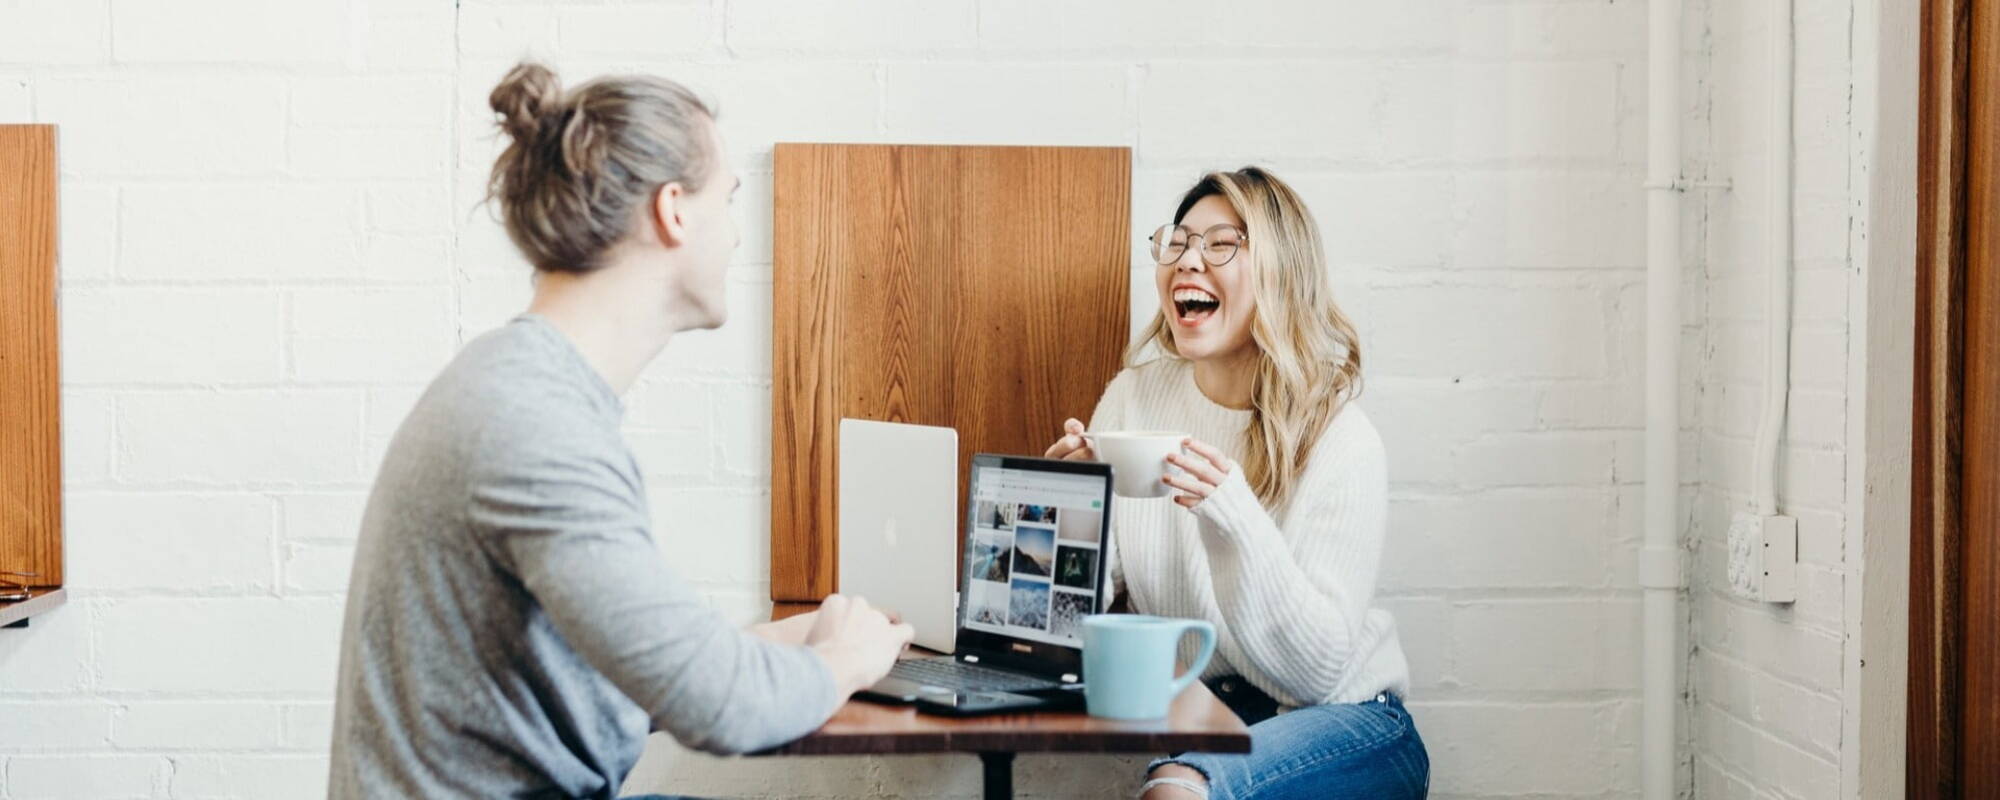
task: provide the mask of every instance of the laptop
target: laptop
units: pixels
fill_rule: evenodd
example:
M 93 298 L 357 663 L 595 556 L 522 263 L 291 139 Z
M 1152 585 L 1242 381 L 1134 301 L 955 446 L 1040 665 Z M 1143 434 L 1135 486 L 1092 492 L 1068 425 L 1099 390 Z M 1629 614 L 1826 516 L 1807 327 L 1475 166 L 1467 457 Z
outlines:
M 916 629 L 915 644 L 940 652 L 952 652 L 955 640 L 956 546 L 958 539 L 957 433 L 951 428 L 843 418 L 839 426 L 837 481 L 837 585 L 842 593 L 864 597 L 872 606 L 895 612 Z
M 1073 707 L 1081 701 L 1081 618 L 1099 612 L 1104 594 L 1112 489 L 1112 467 L 1103 463 L 980 454 L 973 456 L 968 483 L 963 570 L 956 606 L 956 634 L 951 656 L 902 659 L 885 679 L 857 695 L 868 700 L 926 705 L 936 697 L 1000 693 L 1025 696 L 1043 707 Z

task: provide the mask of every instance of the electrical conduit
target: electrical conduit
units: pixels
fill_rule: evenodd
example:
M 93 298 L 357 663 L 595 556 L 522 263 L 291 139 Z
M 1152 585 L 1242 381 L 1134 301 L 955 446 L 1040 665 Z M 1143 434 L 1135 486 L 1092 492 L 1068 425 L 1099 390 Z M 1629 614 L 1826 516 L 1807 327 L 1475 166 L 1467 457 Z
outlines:
M 1680 257 L 1679 240 L 1680 139 L 1679 134 L 1680 0 L 1650 0 L 1648 61 L 1647 276 L 1644 532 L 1638 572 L 1643 598 L 1641 789 L 1645 800 L 1671 800 L 1675 797 L 1677 689 L 1676 667 L 1681 655 L 1676 647 L 1680 578 L 1678 534 L 1678 389 Z

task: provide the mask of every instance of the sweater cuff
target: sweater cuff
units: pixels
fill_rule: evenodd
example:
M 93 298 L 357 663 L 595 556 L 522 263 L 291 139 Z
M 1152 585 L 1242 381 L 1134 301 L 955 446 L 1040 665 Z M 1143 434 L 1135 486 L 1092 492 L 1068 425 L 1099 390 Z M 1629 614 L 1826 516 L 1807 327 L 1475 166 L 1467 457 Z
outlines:
M 1253 528 L 1253 520 L 1266 513 L 1261 503 L 1249 486 L 1242 470 L 1240 466 L 1230 472 L 1215 492 L 1194 507 L 1193 512 L 1226 540 L 1240 545 Z

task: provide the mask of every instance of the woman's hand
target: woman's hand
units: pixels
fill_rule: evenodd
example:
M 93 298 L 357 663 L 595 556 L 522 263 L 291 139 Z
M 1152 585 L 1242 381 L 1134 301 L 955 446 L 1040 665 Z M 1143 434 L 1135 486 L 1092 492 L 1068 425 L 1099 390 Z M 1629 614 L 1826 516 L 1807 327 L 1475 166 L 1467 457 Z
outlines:
M 1065 435 L 1049 447 L 1045 453 L 1045 458 L 1075 461 L 1095 461 L 1099 459 L 1084 437 L 1085 431 L 1084 423 L 1072 418 L 1065 421 L 1064 426 Z
M 1168 463 L 1183 470 L 1185 474 L 1175 474 L 1170 471 L 1161 481 L 1183 493 L 1172 496 L 1175 503 L 1192 510 L 1216 491 L 1238 466 L 1218 449 L 1196 439 L 1188 438 L 1182 444 L 1197 457 L 1191 457 L 1182 453 L 1172 453 L 1165 458 Z

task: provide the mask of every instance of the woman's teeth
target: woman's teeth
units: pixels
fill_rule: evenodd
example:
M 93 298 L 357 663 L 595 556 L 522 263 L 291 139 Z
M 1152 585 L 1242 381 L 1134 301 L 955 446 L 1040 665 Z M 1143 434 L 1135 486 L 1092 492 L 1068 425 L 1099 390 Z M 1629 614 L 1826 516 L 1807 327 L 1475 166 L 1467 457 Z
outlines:
M 1213 295 L 1203 290 L 1192 288 L 1181 288 L 1173 291 L 1172 297 L 1175 309 L 1179 318 L 1185 321 L 1197 321 L 1215 312 L 1219 307 L 1220 301 Z

